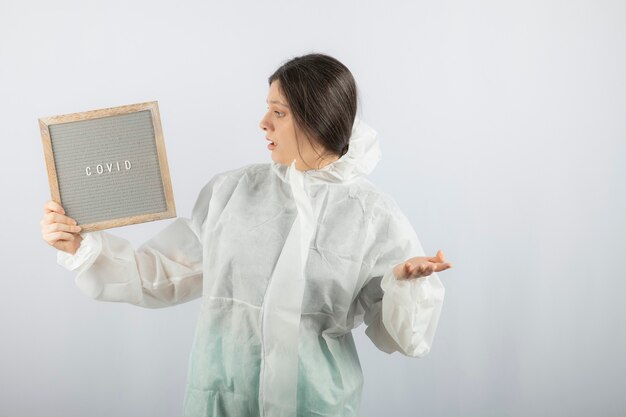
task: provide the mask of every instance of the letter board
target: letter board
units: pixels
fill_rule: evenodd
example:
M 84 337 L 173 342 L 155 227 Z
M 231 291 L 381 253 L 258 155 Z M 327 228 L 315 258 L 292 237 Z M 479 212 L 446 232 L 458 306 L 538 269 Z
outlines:
M 39 122 L 47 168 L 52 199 L 62 205 L 67 215 L 75 219 L 85 232 L 174 217 L 176 214 L 157 101 L 50 117 L 40 118 Z

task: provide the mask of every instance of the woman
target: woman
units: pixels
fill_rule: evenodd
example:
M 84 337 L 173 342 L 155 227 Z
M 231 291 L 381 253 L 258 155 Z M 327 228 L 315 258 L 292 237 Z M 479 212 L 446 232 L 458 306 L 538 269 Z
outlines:
M 86 294 L 98 300 L 127 302 L 145 307 L 164 307 L 202 297 L 201 309 L 189 365 L 185 407 L 185 416 L 357 416 L 363 383 L 361 369 L 351 330 L 365 321 L 367 334 L 380 350 L 419 357 L 430 351 L 445 291 L 436 273 L 451 267 L 440 250 L 435 257 L 426 257 L 412 226 L 393 201 L 364 178 L 378 162 L 380 154 L 376 132 L 356 117 L 357 97 L 353 76 L 343 64 L 328 55 L 311 54 L 291 59 L 269 77 L 268 111 L 260 122 L 273 157 L 270 164 L 254 164 L 216 175 L 201 189 L 190 219 L 180 217 L 135 251 L 128 241 L 103 231 L 80 234 L 80 229 L 56 202 L 47 202 L 42 227 L 43 238 L 58 250 L 58 262 L 76 273 L 76 283 Z

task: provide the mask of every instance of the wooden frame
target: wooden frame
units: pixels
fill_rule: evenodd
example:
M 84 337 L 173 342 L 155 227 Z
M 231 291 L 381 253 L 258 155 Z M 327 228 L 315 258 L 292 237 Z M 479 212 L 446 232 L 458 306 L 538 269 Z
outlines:
M 63 206 L 53 148 L 53 136 L 50 131 L 50 126 L 80 121 L 99 119 L 111 116 L 124 115 L 147 110 L 150 111 L 158 161 L 161 175 L 162 189 L 166 207 L 164 211 L 141 214 L 81 224 L 82 232 L 87 232 L 152 221 L 176 217 L 176 212 L 171 182 L 157 101 L 148 102 L 101 109 L 69 114 L 38 118 L 52 200 Z M 73 217 L 65 206 L 66 216 Z

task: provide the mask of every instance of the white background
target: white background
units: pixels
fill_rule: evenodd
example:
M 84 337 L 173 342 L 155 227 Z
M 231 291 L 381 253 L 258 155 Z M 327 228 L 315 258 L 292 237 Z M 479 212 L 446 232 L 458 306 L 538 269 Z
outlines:
M 423 360 L 379 352 L 359 328 L 355 332 L 365 377 L 361 416 L 614 416 L 626 414 L 624 353 L 626 349 L 623 252 L 626 246 L 626 167 L 626 4 L 622 1 L 423 1 L 391 2 L 329 1 L 48 1 L 0 0 L 0 182 L 1 198 L 0 416 L 175 416 L 181 414 L 187 363 L 199 301 L 168 309 L 148 310 L 128 305 L 92 301 L 75 288 L 72 273 L 57 265 L 55 251 L 42 241 L 38 224 L 50 193 L 36 118 L 154 100 L 159 102 L 178 215 L 188 217 L 200 188 L 216 173 L 250 163 L 271 161 L 259 122 L 265 110 L 268 76 L 287 59 L 313 51 L 334 55 L 352 70 L 360 90 L 360 116 L 379 133 L 384 158 L 369 179 L 394 197 L 410 219 L 429 255 L 442 248 L 455 267 L 440 274 L 447 293 L 433 349 Z M 112 230 L 138 246 L 173 220 L 166 220 Z

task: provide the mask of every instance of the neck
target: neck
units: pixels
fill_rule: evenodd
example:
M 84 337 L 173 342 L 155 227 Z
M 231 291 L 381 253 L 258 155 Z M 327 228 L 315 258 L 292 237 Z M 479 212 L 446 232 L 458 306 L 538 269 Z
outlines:
M 300 159 L 296 159 L 296 169 L 300 171 L 316 170 L 321 169 L 330 164 L 338 160 L 340 158 L 335 155 L 317 160 L 319 161 L 315 163 L 306 164 Z

